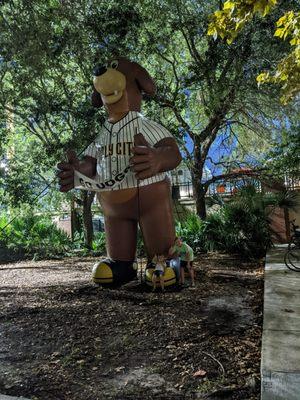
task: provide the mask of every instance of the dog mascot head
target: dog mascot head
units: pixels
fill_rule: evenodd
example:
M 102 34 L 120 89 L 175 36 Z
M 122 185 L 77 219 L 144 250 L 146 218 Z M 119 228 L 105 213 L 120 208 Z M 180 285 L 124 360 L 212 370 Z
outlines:
M 108 112 L 113 111 L 123 112 L 134 111 L 140 111 L 143 94 L 150 96 L 154 96 L 156 89 L 154 82 L 147 71 L 138 64 L 122 57 L 118 57 L 110 60 L 107 64 L 95 67 L 94 72 L 94 91 L 92 97 L 92 103 L 94 107 L 100 107 L 104 105 Z

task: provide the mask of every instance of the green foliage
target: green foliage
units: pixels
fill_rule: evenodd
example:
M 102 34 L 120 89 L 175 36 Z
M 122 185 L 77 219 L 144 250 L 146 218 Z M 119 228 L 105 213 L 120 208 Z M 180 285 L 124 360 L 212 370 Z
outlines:
M 37 259 L 78 255 L 105 255 L 106 251 L 105 232 L 97 232 L 94 238 L 91 250 L 85 248 L 84 234 L 76 232 L 73 243 L 67 234 L 56 226 L 48 216 L 37 216 L 27 211 L 21 215 L 15 217 L 4 214 L 0 214 L 0 244 L 13 253 L 20 253 L 27 257 L 33 257 Z M 2 232 L 1 230 L 7 223 L 13 219 L 12 223 L 7 226 Z
M 104 254 L 106 254 L 106 241 L 105 232 L 97 232 L 94 237 L 94 239 L 92 245 L 92 249 L 93 251 L 103 255 Z
M 61 256 L 71 249 L 72 244 L 70 238 L 52 222 L 49 217 L 41 216 L 37 216 L 29 213 L 16 217 L 2 232 L 1 230 L 11 218 L 3 214 L 0 217 L 0 242 L 7 248 L 14 252 L 22 251 L 25 256 L 35 256 L 46 258 L 59 255 Z
M 204 232 L 206 228 L 206 222 L 202 220 L 195 214 L 189 214 L 185 220 L 176 222 L 176 234 L 181 237 L 197 252 L 201 251 L 206 250 L 206 246 L 204 242 Z
M 244 188 L 234 197 L 232 201 L 223 205 L 219 211 L 209 214 L 205 221 L 201 220 L 195 215 L 190 216 L 185 222 L 177 222 L 177 234 L 183 237 L 186 242 L 196 251 L 221 251 L 231 253 L 238 253 L 247 257 L 254 257 L 263 255 L 268 247 L 271 245 L 271 234 L 269 225 L 268 216 L 274 206 L 278 206 L 280 197 L 271 194 L 265 195 L 256 192 L 254 187 L 250 186 Z
M 137 243 L 137 255 L 138 257 L 142 256 L 146 256 L 146 252 L 143 239 L 142 234 L 139 228 L 138 232 Z
M 271 244 L 271 235 L 268 218 L 275 207 L 296 207 L 299 200 L 291 192 L 265 194 L 257 192 L 254 186 L 245 186 L 227 203 L 222 203 L 219 210 L 208 215 L 206 220 L 201 220 L 196 214 L 190 213 L 183 221 L 176 221 L 176 233 L 184 239 L 196 252 L 219 251 L 230 253 L 238 253 L 246 257 L 253 257 L 262 256 Z M 54 225 L 49 217 L 41 216 L 35 216 L 28 212 L 16 218 L 5 230 L 0 233 L 0 241 L 5 247 L 14 251 L 22 251 L 27 256 L 34 256 L 40 258 L 46 258 L 56 256 L 69 256 L 74 254 L 89 255 L 106 255 L 106 249 L 105 232 L 98 232 L 95 236 L 92 246 L 92 251 L 85 249 L 83 233 L 76 233 L 73 244 L 68 236 Z M 146 254 L 142 239 L 141 232 L 138 233 L 138 256 Z M 3 213 L 0 217 L 0 229 L 6 225 L 9 218 Z
M 299 192 L 295 191 L 291 191 L 287 190 L 277 195 L 277 205 L 281 208 L 285 208 L 297 212 L 297 210 L 300 206 L 300 199 Z
M 286 104 L 297 96 L 300 90 L 300 12 L 295 12 L 291 10 L 282 15 L 276 23 L 277 29 L 273 35 L 284 40 L 288 38 L 291 46 L 289 54 L 282 59 L 278 64 L 276 69 L 273 74 L 269 71 L 260 73 L 257 77 L 257 81 L 259 85 L 263 83 L 272 83 L 281 84 L 282 92 L 281 100 L 283 104 Z M 230 44 L 235 40 L 244 27 L 254 16 L 257 13 L 264 17 L 277 5 L 277 0 L 233 0 L 224 2 L 222 9 L 217 11 L 212 15 L 207 34 L 212 35 L 215 39 L 219 36 Z M 297 3 L 297 8 L 300 9 Z
M 68 255 L 78 254 L 89 256 L 87 255 L 100 256 L 106 256 L 106 236 L 105 232 L 97 232 L 94 236 L 92 244 L 92 250 L 86 248 L 85 245 L 84 235 L 82 231 L 81 233 L 76 232 L 75 234 L 74 241 L 72 245 L 72 249 L 70 251 Z M 146 253 L 144 245 L 142 236 L 140 231 L 138 231 L 137 252 L 138 256 L 146 256 Z
M 284 179 L 285 175 L 288 174 L 289 178 L 294 178 L 295 180 L 300 178 L 300 172 L 299 168 L 300 162 L 300 125 L 298 122 L 292 124 L 289 129 L 282 129 L 280 138 L 273 141 L 273 145 L 270 151 L 266 155 L 265 159 L 264 164 L 268 171 L 270 175 L 280 180 Z
M 255 79 L 257 73 L 278 60 L 282 55 L 282 43 L 273 46 L 270 26 L 253 21 L 250 29 L 245 28 L 231 47 L 221 41 L 214 41 L 205 34 L 210 15 L 219 2 L 183 0 L 172 2 L 168 0 L 138 2 L 131 0 L 125 3 L 113 0 L 103 2 L 81 0 L 77 2 L 60 1 L 3 1 L 0 22 L 0 123 L 6 124 L 9 115 L 14 116 L 8 129 L 0 130 L 1 146 L 4 138 L 11 133 L 10 150 L 15 144 L 14 139 L 21 126 L 24 142 L 29 143 L 32 137 L 30 152 L 18 143 L 11 162 L 15 165 L 5 180 L 8 204 L 13 200 L 30 202 L 43 181 L 42 176 L 47 180 L 54 175 L 50 171 L 67 147 L 72 147 L 79 151 L 94 139 L 103 116 L 103 110 L 95 111 L 90 104 L 93 65 L 101 63 L 113 54 L 125 55 L 146 67 L 154 77 L 158 87 L 157 95 L 154 101 L 144 104 L 149 116 L 162 121 L 177 137 L 187 156 L 188 162 L 199 174 L 197 180 L 201 183 L 202 173 L 198 165 L 204 165 L 209 148 L 228 122 L 233 119 L 231 126 L 235 125 L 234 134 L 240 135 L 241 127 L 249 126 L 248 131 L 267 132 L 266 128 L 279 114 L 276 89 L 268 87 L 258 91 Z M 199 152 L 190 151 L 184 139 L 187 133 Z M 27 160 L 17 154 L 30 155 Z M 16 187 L 21 188 L 19 198 Z M 27 165 L 22 169 L 24 160 Z
M 282 95 L 281 100 L 283 104 L 287 104 L 291 99 L 295 98 L 300 91 L 300 12 L 289 11 L 282 16 L 276 23 L 277 27 L 274 36 L 278 37 L 284 40 L 288 38 L 290 39 L 291 50 L 289 54 L 281 60 L 277 67 L 276 71 L 272 74 L 269 72 L 264 72 L 257 76 L 257 80 L 259 84 L 264 83 L 274 83 L 282 85 Z
M 226 39 L 228 44 L 231 44 L 243 28 L 247 22 L 251 21 L 254 15 L 258 13 L 264 17 L 267 15 L 276 4 L 277 0 L 235 0 L 231 1 L 226 1 L 223 5 L 223 9 L 215 11 L 211 18 L 207 34 L 212 36 L 216 39 L 219 35 L 222 39 Z

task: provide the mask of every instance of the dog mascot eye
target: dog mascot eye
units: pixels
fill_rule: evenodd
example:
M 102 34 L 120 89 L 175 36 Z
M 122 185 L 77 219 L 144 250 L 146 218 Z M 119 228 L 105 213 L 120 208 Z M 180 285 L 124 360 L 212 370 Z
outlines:
M 112 67 L 110 68 L 117 69 L 118 65 L 118 61 L 117 60 L 113 60 L 110 65 Z

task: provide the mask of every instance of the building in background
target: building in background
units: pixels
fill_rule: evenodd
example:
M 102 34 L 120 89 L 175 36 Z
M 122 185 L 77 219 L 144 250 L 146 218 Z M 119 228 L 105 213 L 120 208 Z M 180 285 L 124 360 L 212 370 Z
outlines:
M 173 198 L 185 200 L 183 199 L 189 199 L 193 200 L 193 191 L 192 180 L 190 171 L 187 166 L 182 162 L 181 165 L 175 169 L 171 171 L 170 175 L 171 175 L 172 192 Z M 206 168 L 203 177 L 204 181 L 211 178 L 212 176 L 208 168 Z

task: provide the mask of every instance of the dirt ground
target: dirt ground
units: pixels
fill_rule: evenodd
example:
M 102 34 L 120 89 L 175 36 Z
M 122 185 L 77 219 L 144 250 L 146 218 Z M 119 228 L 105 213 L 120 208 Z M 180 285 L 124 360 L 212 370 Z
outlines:
M 0 393 L 27 397 L 33 400 L 64 400 L 189 399 L 260 399 L 260 353 L 262 326 L 263 277 L 263 261 L 245 263 L 234 257 L 218 255 L 201 256 L 196 263 L 197 274 L 196 289 L 170 290 L 166 293 L 152 293 L 136 280 L 120 289 L 102 289 L 91 282 L 90 270 L 96 259 L 88 258 L 74 258 L 33 262 L 27 261 L 0 265 Z

